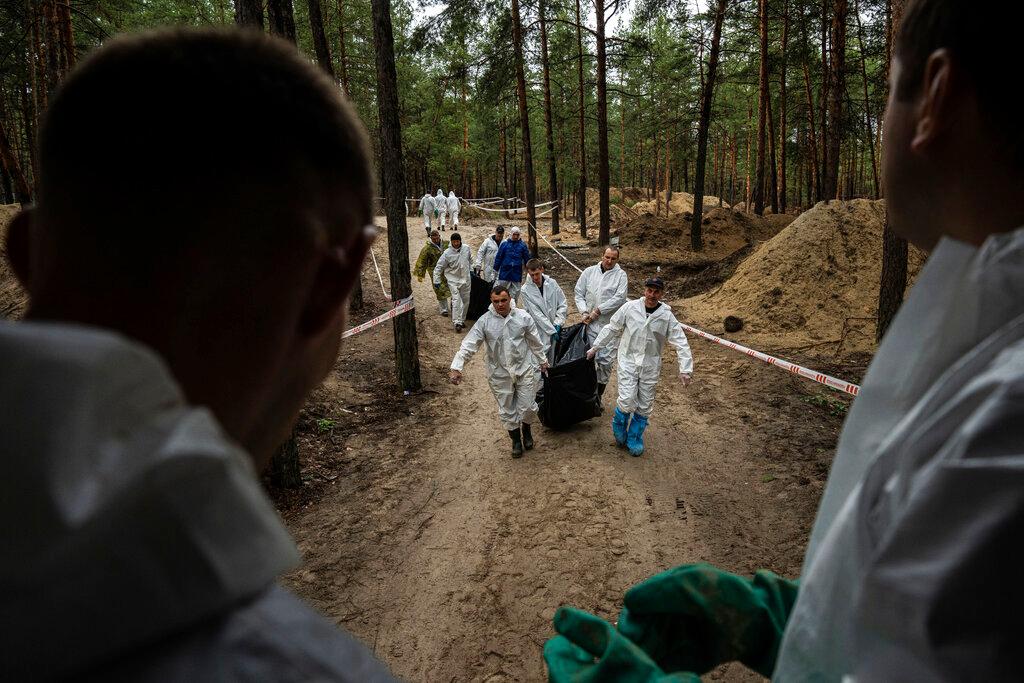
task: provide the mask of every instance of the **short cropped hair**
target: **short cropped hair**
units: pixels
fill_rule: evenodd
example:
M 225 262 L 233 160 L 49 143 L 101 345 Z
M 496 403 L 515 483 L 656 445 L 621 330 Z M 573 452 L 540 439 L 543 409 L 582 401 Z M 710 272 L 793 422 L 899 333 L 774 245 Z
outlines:
M 606 246 L 604 251 L 611 250 L 615 252 L 618 256 L 622 256 L 621 255 L 620 247 L 612 245 L 607 245 L 609 246 Z
M 540 269 L 545 269 L 545 262 L 538 258 L 532 258 L 526 262 L 526 269 L 529 271 L 534 271 Z
M 1024 136 L 1019 121 L 1018 108 L 1010 106 L 1007 96 L 1007 74 L 1019 73 L 1024 65 L 1024 57 L 1018 44 L 1020 29 L 1024 19 L 1024 4 L 1018 2 L 1000 3 L 989 11 L 974 0 L 911 0 L 906 6 L 895 43 L 895 52 L 901 63 L 901 72 L 895 95 L 904 102 L 913 98 L 921 88 L 928 57 L 937 50 L 945 48 L 951 52 L 955 61 L 969 76 L 978 98 L 983 115 L 987 116 L 995 133 L 1004 137 L 1018 168 L 1024 168 Z
M 504 293 L 509 293 L 511 297 L 509 289 L 506 285 L 497 285 L 492 288 L 490 295 L 495 296 Z
M 230 231 L 255 242 L 256 203 L 339 191 L 364 225 L 372 220 L 373 177 L 371 154 L 365 130 L 335 82 L 284 41 L 252 30 L 168 29 L 115 37 L 82 61 L 55 94 L 41 130 L 39 201 L 41 213 L 56 215 L 53 229 L 64 250 L 81 247 L 100 257 L 123 278 L 133 262 L 140 271 L 172 250 L 192 248 L 205 232 Z

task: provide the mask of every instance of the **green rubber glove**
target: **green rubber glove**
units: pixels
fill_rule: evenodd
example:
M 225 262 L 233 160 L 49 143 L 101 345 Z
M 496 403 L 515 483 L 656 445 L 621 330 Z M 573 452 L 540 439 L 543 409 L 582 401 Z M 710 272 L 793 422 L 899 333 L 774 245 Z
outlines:
M 680 566 L 654 576 L 627 591 L 618 627 L 622 634 L 644 649 L 657 664 L 667 671 L 685 670 L 703 674 L 723 663 L 737 660 L 765 677 L 771 677 L 788 617 L 797 596 L 798 584 L 762 570 L 750 580 L 703 563 Z
M 555 630 L 561 634 L 548 641 L 543 650 L 551 683 L 594 683 L 602 681 L 613 681 L 617 683 L 700 683 L 700 678 L 694 674 L 682 672 L 667 674 L 640 648 L 603 619 L 572 607 L 560 607 L 553 619 Z

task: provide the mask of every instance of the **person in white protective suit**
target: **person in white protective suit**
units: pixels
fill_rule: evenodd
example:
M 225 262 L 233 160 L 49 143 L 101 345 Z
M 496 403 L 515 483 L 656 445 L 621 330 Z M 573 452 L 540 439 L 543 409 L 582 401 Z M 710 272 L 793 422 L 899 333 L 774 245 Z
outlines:
M 433 280 L 435 289 L 442 287 L 442 275 L 446 281 L 451 293 L 451 318 L 456 332 L 460 332 L 465 328 L 466 310 L 470 302 L 471 284 L 470 280 L 472 252 L 471 248 L 463 243 L 459 233 L 452 233 L 449 247 L 442 253 L 435 266 L 433 272 Z
M 679 567 L 628 591 L 619 624 L 603 632 L 625 634 L 665 671 L 688 655 L 684 648 L 658 652 L 655 647 L 695 628 L 700 651 L 721 653 L 704 661 L 711 668 L 728 659 L 759 663 L 759 671 L 780 681 L 1020 681 L 1024 604 L 1019 555 L 1024 523 L 1024 205 L 1007 197 L 1019 197 L 1024 186 L 1024 135 L 1017 108 L 1004 98 L 1003 74 L 1024 66 L 1017 38 L 1024 14 L 1021 3 L 1002 4 L 997 22 L 966 0 L 910 0 L 895 36 L 881 154 L 889 220 L 894 231 L 930 255 L 910 294 L 886 332 L 846 420 L 811 534 L 799 582 L 783 592 L 770 589 L 780 581 L 760 572 L 753 581 L 706 566 L 698 574 Z M 660 601 L 655 614 L 640 599 L 659 582 L 680 598 Z M 749 606 L 722 605 L 726 583 L 734 597 L 745 590 Z M 762 635 L 744 646 L 741 632 Z
M 439 221 L 441 231 L 444 231 L 446 227 L 447 212 L 448 210 L 447 199 L 444 194 L 442 189 L 438 188 L 437 193 L 433 199 L 435 211 L 435 215 Z
M 545 354 L 550 364 L 554 362 L 553 355 L 556 349 L 558 337 L 567 315 L 567 301 L 559 283 L 544 273 L 545 267 L 541 259 L 531 259 L 526 265 L 528 276 L 526 283 L 522 290 L 522 300 L 524 309 L 533 317 L 545 346 Z
M 450 191 L 446 201 L 448 214 L 451 219 L 451 225 L 454 231 L 459 228 L 459 216 L 461 207 L 459 199 L 453 191 Z
M 537 371 L 544 372 L 548 367 L 537 327 L 530 314 L 516 307 L 506 286 L 498 285 L 491 291 L 491 307 L 474 325 L 463 341 L 451 364 L 450 381 L 457 386 L 461 382 L 464 366 L 482 345 L 486 348 L 486 369 L 489 385 L 498 405 L 499 417 L 512 442 L 512 458 L 518 458 L 535 446 L 530 425 L 537 418 L 536 383 Z
M 643 298 L 627 302 L 614 315 L 598 336 L 587 355 L 592 360 L 602 348 L 617 346 L 617 372 L 618 398 L 612 422 L 612 431 L 618 447 L 627 447 L 633 456 L 640 456 L 644 451 L 643 435 L 647 427 L 655 396 L 655 388 L 660 376 L 662 350 L 666 343 L 674 346 L 678 359 L 680 380 L 684 387 L 690 385 L 693 369 L 692 355 L 682 327 L 669 306 L 662 301 L 665 289 L 664 281 L 658 276 L 645 280 L 645 293 Z
M 626 273 L 618 264 L 620 252 L 617 247 L 608 247 L 599 263 L 585 269 L 578 279 L 574 291 L 575 306 L 583 316 L 583 321 L 587 326 L 588 339 L 592 346 L 600 332 L 610 320 L 612 316 L 627 300 L 628 279 Z M 615 358 L 614 349 L 603 349 L 596 356 L 596 368 L 599 393 L 602 397 L 608 383 Z
M 494 261 L 495 257 L 504 237 L 505 228 L 499 225 L 495 229 L 494 235 L 487 237 L 481 244 L 477 251 L 476 257 L 474 261 L 474 269 L 481 278 L 489 282 L 494 283 L 497 277 L 497 273 L 494 269 Z
M 431 221 L 434 216 L 434 200 L 433 196 L 426 192 L 420 201 L 420 211 L 423 217 L 424 227 L 429 238 L 432 228 L 433 230 Z
M 0 321 L 0 455 L 4 464 L 0 503 L 0 638 L 5 680 L 188 681 L 394 681 L 370 651 L 276 582 L 301 562 L 297 549 L 258 476 L 288 436 L 309 393 L 333 370 L 347 318 L 348 299 L 372 240 L 374 177 L 366 133 L 333 81 L 285 42 L 264 34 L 178 28 L 110 38 L 75 67 L 52 99 L 41 127 L 37 205 L 15 216 L 7 234 L 7 256 L 30 301 L 23 321 Z M 266 138 L 262 119 L 250 116 L 252 101 L 282 129 Z M 111 187 L 130 188 L 113 205 L 98 199 Z M 212 130 L 196 111 L 233 125 Z M 111 107 L 96 116 L 97 100 Z M 180 194 L 203 199 L 181 204 Z

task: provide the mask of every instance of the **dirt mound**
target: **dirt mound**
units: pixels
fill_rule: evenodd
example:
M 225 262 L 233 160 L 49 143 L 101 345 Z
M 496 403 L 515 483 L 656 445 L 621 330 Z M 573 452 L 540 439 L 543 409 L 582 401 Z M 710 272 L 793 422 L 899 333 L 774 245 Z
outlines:
M 20 210 L 20 206 L 16 204 L 0 205 L 0 318 L 18 318 L 23 314 L 27 304 L 27 295 L 18 283 L 7 259 L 6 244 L 7 229 L 10 221 Z
M 609 187 L 609 211 L 611 224 L 616 224 L 631 220 L 638 214 L 632 207 L 636 202 L 645 197 L 645 190 L 641 188 L 625 188 Z M 599 194 L 597 189 L 588 187 L 586 204 L 588 220 L 594 222 L 598 219 L 600 207 Z
M 668 215 L 692 213 L 694 206 L 694 196 L 687 192 L 674 192 L 668 206 Z M 653 199 L 648 201 L 638 202 L 631 208 L 638 214 L 656 214 L 657 201 Z M 719 198 L 714 196 L 705 196 L 703 200 L 704 210 L 706 212 L 719 207 Z M 660 213 L 665 214 L 664 200 L 661 202 Z M 729 203 L 722 201 L 722 208 L 730 208 Z
M 729 314 L 744 320 L 744 330 L 735 338 L 756 341 L 777 348 L 807 348 L 816 352 L 857 353 L 873 351 L 875 321 L 881 265 L 882 232 L 885 215 L 884 202 L 860 199 L 847 202 L 821 203 L 801 215 L 777 235 L 756 249 L 717 291 L 685 300 L 683 307 L 685 313 L 718 334 L 722 332 L 722 320 Z M 909 266 L 910 278 L 915 277 L 924 261 L 924 254 L 912 248 Z

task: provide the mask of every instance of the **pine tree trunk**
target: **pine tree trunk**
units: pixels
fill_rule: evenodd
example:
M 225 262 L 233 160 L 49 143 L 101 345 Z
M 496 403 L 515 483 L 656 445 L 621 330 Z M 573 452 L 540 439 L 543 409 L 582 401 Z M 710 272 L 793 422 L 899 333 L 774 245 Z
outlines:
M 840 153 L 842 138 L 843 102 L 846 91 L 845 58 L 846 40 L 846 21 L 848 13 L 847 0 L 834 0 L 830 48 L 829 94 L 828 115 L 830 123 L 828 141 L 828 164 L 826 168 L 826 198 L 830 199 L 835 197 L 840 189 L 838 181 L 840 165 Z
M 598 143 L 599 207 L 599 230 L 598 243 L 602 246 L 609 244 L 610 234 L 610 192 L 607 103 L 605 26 L 605 0 L 595 0 L 596 30 L 596 47 Z
M 250 26 L 263 30 L 263 12 L 261 0 L 235 0 L 235 22 L 240 26 Z
M 547 32 L 544 0 L 539 0 L 539 17 L 542 54 L 542 68 L 543 76 L 545 128 L 549 175 L 550 200 L 558 202 L 558 190 L 557 169 L 554 148 L 549 70 L 549 62 Z M 551 234 L 558 234 L 560 230 L 559 220 L 560 212 L 560 206 L 555 204 L 551 216 Z
M 787 57 L 790 19 L 789 14 L 789 1 L 783 0 L 783 24 L 781 40 L 781 52 L 779 105 L 780 111 L 778 151 L 779 151 L 779 186 L 778 203 L 780 213 L 786 213 L 787 205 L 787 182 L 786 178 L 787 162 L 788 123 L 787 116 Z
M 765 159 L 766 128 L 768 105 L 768 37 L 767 0 L 759 0 L 760 54 L 759 83 L 759 110 L 756 173 L 754 192 L 754 212 L 758 215 L 763 215 L 764 209 Z
M 0 118 L 0 160 L 6 173 L 13 181 L 15 199 L 24 206 L 32 202 L 32 194 L 6 129 L 3 118 Z
M 694 196 L 691 227 L 691 246 L 694 251 L 703 251 L 702 231 L 704 186 L 705 182 L 705 169 L 711 112 L 719 58 L 719 50 L 727 0 L 719 0 L 715 15 L 709 66 L 702 96 L 700 118 L 698 126 L 698 147 L 696 165 Z
M 534 171 L 532 161 L 532 148 L 530 132 L 529 112 L 527 106 L 525 72 L 524 66 L 522 28 L 519 6 L 519 0 L 512 0 L 512 22 L 518 103 L 523 150 L 523 160 L 528 229 L 528 245 L 531 255 L 536 258 L 538 254 L 538 242 L 536 226 L 536 192 Z
M 344 0 L 338 0 L 339 63 L 341 82 L 345 96 L 351 96 L 349 79 L 345 27 Z
M 575 11 L 577 45 L 578 105 L 579 129 L 579 159 L 580 169 L 578 206 L 577 211 L 581 237 L 587 239 L 587 198 L 586 194 L 587 184 L 587 176 L 585 110 L 584 69 L 584 58 L 582 38 L 582 28 L 580 6 L 580 0 L 575 1 Z
M 333 80 L 335 75 L 332 58 L 329 50 L 323 22 L 320 0 L 306 0 L 312 36 L 317 63 Z
M 776 143 L 774 109 L 772 105 L 770 89 L 769 86 L 767 112 L 768 110 L 768 134 L 769 156 L 770 180 L 770 206 L 773 214 L 778 214 L 778 184 Z
M 871 122 L 870 103 L 868 89 L 868 78 L 866 64 L 866 58 L 863 27 L 859 11 L 859 3 L 854 2 L 854 14 L 857 20 L 858 36 L 860 51 L 861 72 L 863 83 L 863 90 L 866 132 L 867 136 L 866 140 L 869 151 L 873 185 L 873 198 L 878 199 L 880 195 L 880 185 L 874 145 L 874 134 Z
M 296 31 L 294 21 L 294 13 L 292 0 L 267 0 L 268 29 L 271 34 L 282 37 L 292 43 L 296 45 Z
M 403 159 L 399 102 L 392 27 L 390 0 L 371 0 L 377 81 L 377 97 L 381 152 L 380 161 L 385 179 L 382 188 L 386 203 L 391 292 L 394 299 L 399 300 L 412 295 L 407 229 L 404 208 L 406 189 Z M 418 391 L 421 387 L 420 368 L 415 314 L 404 314 L 393 318 L 394 343 L 397 374 L 401 388 L 406 391 Z
M 301 488 L 303 482 L 299 457 L 299 450 L 295 431 L 293 431 L 286 442 L 280 446 L 271 459 L 268 474 L 270 481 L 276 486 L 289 489 Z

